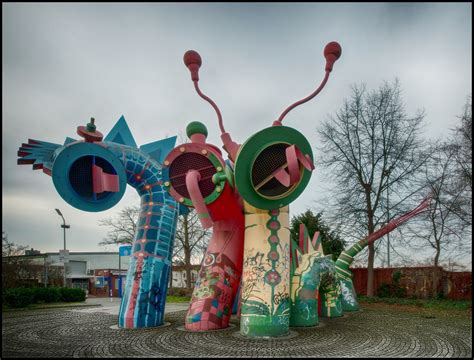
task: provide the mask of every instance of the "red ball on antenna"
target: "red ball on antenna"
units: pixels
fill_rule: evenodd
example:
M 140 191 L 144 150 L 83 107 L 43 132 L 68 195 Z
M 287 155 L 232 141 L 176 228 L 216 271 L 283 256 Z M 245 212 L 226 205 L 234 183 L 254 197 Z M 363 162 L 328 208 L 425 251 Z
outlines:
M 324 55 L 326 59 L 326 66 L 325 70 L 328 71 L 332 71 L 332 68 L 335 61 L 338 60 L 341 55 L 342 51 L 342 49 L 339 43 L 335 42 L 330 42 L 325 46 L 324 51 Z
M 184 55 L 183 57 L 184 63 L 191 73 L 191 77 L 193 81 L 199 81 L 199 77 L 198 72 L 200 67 L 202 63 L 202 60 L 198 52 L 197 52 L 193 50 L 188 50 Z
M 193 50 L 188 50 L 184 55 L 183 59 L 186 66 L 189 67 L 189 65 L 194 64 L 198 64 L 196 65 L 201 66 L 202 62 L 201 58 L 198 52 L 197 52 Z

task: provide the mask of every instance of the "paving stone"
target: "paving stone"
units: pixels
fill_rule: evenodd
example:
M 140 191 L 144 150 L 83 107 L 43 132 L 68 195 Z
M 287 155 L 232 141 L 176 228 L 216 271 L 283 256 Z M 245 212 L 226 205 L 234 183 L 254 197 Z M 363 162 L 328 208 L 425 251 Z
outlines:
M 424 318 L 419 314 L 375 309 L 367 309 L 341 318 L 323 319 L 319 326 L 308 328 L 291 328 L 291 336 L 272 339 L 249 339 L 238 335 L 239 322 L 234 316 L 230 319 L 234 326 L 219 331 L 199 332 L 178 331 L 183 325 L 186 311 L 167 312 L 164 319 L 171 325 L 153 329 L 117 329 L 117 316 L 106 312 L 73 311 L 63 309 L 5 312 L 2 318 L 2 357 L 202 357 L 408 357 L 472 357 L 472 324 L 470 319 Z

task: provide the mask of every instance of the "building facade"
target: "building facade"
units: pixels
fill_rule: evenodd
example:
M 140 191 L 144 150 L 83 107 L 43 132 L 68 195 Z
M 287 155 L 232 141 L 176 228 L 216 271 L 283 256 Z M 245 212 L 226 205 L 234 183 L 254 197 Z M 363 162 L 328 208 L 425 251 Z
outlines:
M 70 252 L 66 259 L 65 267 L 59 252 L 40 253 L 32 248 L 26 255 L 7 257 L 2 257 L 3 270 L 7 269 L 6 265 L 11 263 L 20 264 L 28 264 L 28 267 L 36 267 L 37 271 L 26 277 L 23 282 L 29 286 L 62 286 L 64 279 L 64 268 L 66 269 L 66 286 L 85 290 L 87 295 L 98 296 L 108 296 L 119 297 L 124 286 L 129 263 L 130 256 L 119 256 L 119 252 Z M 171 288 L 186 288 L 188 281 L 185 266 L 180 265 L 172 267 Z M 201 265 L 192 265 L 191 272 L 191 288 L 195 285 Z

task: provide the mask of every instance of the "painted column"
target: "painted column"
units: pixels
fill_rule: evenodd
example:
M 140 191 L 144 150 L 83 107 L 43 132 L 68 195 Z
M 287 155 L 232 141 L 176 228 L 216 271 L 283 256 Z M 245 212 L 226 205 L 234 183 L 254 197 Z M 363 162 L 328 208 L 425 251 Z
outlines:
M 171 267 L 171 259 L 178 214 L 179 205 L 168 193 L 162 185 L 162 166 L 138 149 L 126 146 L 121 146 L 111 143 L 104 143 L 109 149 L 117 155 L 124 164 L 126 171 L 128 184 L 135 188 L 140 196 L 141 200 L 140 212 L 126 280 L 119 312 L 119 327 L 128 328 L 154 327 L 162 325 L 164 321 L 164 311 Z
M 318 324 L 318 303 L 320 280 L 320 269 L 317 260 L 323 256 L 319 253 L 303 254 L 299 265 L 295 270 L 291 278 L 291 315 L 290 326 L 301 327 L 314 326 Z
M 63 145 L 31 140 L 20 148 L 18 164 L 32 164 L 34 169 L 41 169 L 52 178 L 53 183 L 61 197 L 72 206 L 83 211 L 97 212 L 109 209 L 121 200 L 127 184 L 136 189 L 141 199 L 141 207 L 132 254 L 119 313 L 119 327 L 136 328 L 159 326 L 163 324 L 164 312 L 174 237 L 178 213 L 178 204 L 162 187 L 162 163 L 165 156 L 174 145 L 176 136 L 142 145 L 138 148 L 123 115 L 104 139 L 102 133 L 97 131 L 94 118 L 85 126 L 78 126 L 77 133 L 85 140 L 66 139 Z
M 206 143 L 207 129 L 204 124 L 197 122 L 192 122 L 186 127 L 186 132 L 192 142 L 180 145 L 169 153 L 165 161 L 165 185 L 172 196 L 185 206 L 194 208 L 198 215 L 203 228 L 213 227 L 212 235 L 202 262 L 197 282 L 194 289 L 185 320 L 185 329 L 192 331 L 205 331 L 225 328 L 229 326 L 233 303 L 240 281 L 242 270 L 242 261 L 244 234 L 244 219 L 240 197 L 233 187 L 233 174 L 231 169 L 225 162 L 219 149 L 211 144 Z
M 258 209 L 244 202 L 245 226 L 244 255 L 244 265 L 242 278 L 241 299 L 241 334 L 250 337 L 275 336 L 287 335 L 289 329 L 290 301 L 289 295 L 290 287 L 289 269 L 290 261 L 289 257 L 290 251 L 289 210 L 288 205 L 279 209 L 268 210 Z
M 239 219 L 237 215 L 235 223 L 226 228 L 217 221 L 214 225 L 213 234 L 202 263 L 198 281 L 195 286 L 185 320 L 185 326 L 186 330 L 203 331 L 221 329 L 228 327 L 232 313 L 233 304 L 241 278 L 242 264 L 243 221 L 239 224 Z
M 353 261 L 353 259 L 363 248 L 367 246 L 368 242 L 367 238 L 360 241 L 340 254 L 335 264 L 341 290 L 341 299 L 343 311 L 359 311 L 359 304 L 357 300 L 357 296 L 355 290 L 352 280 L 352 273 L 349 269 L 349 267 Z
M 340 297 L 341 293 L 341 289 L 334 262 L 329 256 L 322 259 L 319 264 L 321 273 L 321 282 L 319 294 L 321 298 L 321 317 L 325 317 L 329 318 L 336 317 L 340 317 L 344 314 Z

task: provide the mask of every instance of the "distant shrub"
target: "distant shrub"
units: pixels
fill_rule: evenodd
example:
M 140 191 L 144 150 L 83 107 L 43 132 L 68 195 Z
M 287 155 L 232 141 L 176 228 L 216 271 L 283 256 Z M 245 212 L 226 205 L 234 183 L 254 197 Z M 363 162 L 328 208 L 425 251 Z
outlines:
M 60 302 L 61 300 L 61 296 L 59 288 L 46 288 L 42 287 L 44 288 L 34 288 L 33 290 L 35 298 L 35 303 L 47 303 Z
M 59 288 L 59 292 L 61 297 L 61 301 L 68 302 L 80 302 L 85 301 L 86 294 L 84 290 L 83 289 L 75 288 Z
M 402 275 L 400 271 L 395 271 L 392 275 L 392 284 L 385 283 L 381 283 L 377 290 L 377 295 L 382 298 L 407 298 L 407 289 L 399 285 L 399 282 Z
M 193 289 L 181 288 L 169 288 L 167 294 L 169 296 L 188 297 L 189 297 L 192 295 Z
M 15 308 L 23 308 L 33 303 L 35 299 L 33 289 L 27 288 L 13 288 L 6 290 L 3 294 L 4 298 L 3 303 L 10 307 Z
M 382 298 L 386 298 L 391 297 L 390 292 L 391 294 L 390 287 L 391 284 L 385 283 L 383 283 L 378 287 L 377 292 L 377 296 Z
M 28 306 L 28 305 L 40 303 L 67 302 L 78 302 L 85 301 L 85 291 L 81 289 L 71 288 L 14 288 L 2 290 L 2 304 L 12 308 L 23 308 Z

